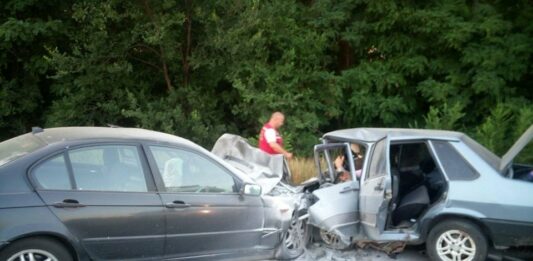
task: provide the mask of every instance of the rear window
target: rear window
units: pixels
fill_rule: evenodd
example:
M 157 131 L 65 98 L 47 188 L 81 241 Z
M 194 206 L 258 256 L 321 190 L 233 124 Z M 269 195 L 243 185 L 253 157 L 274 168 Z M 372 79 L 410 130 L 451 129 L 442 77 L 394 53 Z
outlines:
M 31 133 L 29 133 L 1 142 L 0 145 L 0 166 L 4 165 L 38 149 L 45 146 L 46 144 L 37 138 Z
M 442 164 L 445 172 L 450 180 L 474 180 L 480 176 L 478 172 L 462 157 L 452 145 L 445 141 L 432 141 L 435 149 Z
M 464 143 L 465 144 L 471 149 L 475 152 L 486 162 L 492 166 L 495 170 L 499 170 L 500 158 L 493 153 L 492 152 L 481 145 L 474 140 L 467 136 L 464 136 L 462 139 Z

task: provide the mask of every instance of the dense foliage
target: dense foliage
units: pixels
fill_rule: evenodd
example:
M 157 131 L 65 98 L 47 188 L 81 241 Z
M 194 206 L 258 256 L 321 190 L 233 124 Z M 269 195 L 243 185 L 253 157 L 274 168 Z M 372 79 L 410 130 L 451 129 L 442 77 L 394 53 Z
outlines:
M 29 131 L 30 126 L 105 125 L 135 126 L 173 133 L 193 140 L 209 148 L 224 131 L 254 138 L 262 124 L 273 110 L 286 112 L 287 122 L 282 132 L 299 155 L 308 154 L 322 132 L 342 128 L 364 126 L 384 126 L 453 129 L 467 132 L 500 156 L 533 121 L 533 5 L 527 0 L 503 1 L 480 1 L 306 0 L 218 0 L 93 0 L 65 1 L 5 0 L 0 7 L 0 121 L 1 139 Z M 531 148 L 525 157 L 533 157 Z

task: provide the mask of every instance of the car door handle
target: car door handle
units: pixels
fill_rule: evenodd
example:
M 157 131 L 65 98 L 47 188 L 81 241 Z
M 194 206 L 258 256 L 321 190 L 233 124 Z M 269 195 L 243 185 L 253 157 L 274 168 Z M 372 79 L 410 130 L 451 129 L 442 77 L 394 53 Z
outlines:
M 378 183 L 380 184 L 377 184 L 374 188 L 375 191 L 385 190 L 384 189 L 383 183 Z
M 178 200 L 176 200 L 171 203 L 167 203 L 165 206 L 168 208 L 186 208 L 190 207 L 190 204 L 186 204 L 185 202 Z
M 339 192 L 342 193 L 346 193 L 352 191 L 356 191 L 358 190 L 354 187 L 350 186 L 349 187 L 345 187 Z
M 85 207 L 85 205 L 79 203 L 77 200 L 73 199 L 66 199 L 61 202 L 57 202 L 51 205 L 57 208 L 76 208 Z

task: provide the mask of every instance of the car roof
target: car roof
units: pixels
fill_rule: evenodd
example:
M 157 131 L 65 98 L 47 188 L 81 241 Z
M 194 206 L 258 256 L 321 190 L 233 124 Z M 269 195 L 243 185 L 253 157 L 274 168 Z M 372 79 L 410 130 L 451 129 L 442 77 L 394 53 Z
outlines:
M 128 141 L 134 140 L 151 141 L 158 143 L 163 142 L 178 145 L 184 145 L 202 151 L 207 155 L 215 159 L 221 164 L 230 170 L 244 182 L 255 183 L 251 178 L 246 175 L 241 173 L 228 163 L 218 157 L 197 144 L 184 138 L 160 132 L 138 128 L 106 127 L 59 127 L 57 128 L 49 128 L 34 132 L 34 135 L 48 144 L 52 144 L 73 141 L 106 140 L 113 140 L 117 141 L 121 140 Z
M 199 146 L 190 141 L 173 135 L 149 130 L 136 128 L 122 128 L 100 127 L 61 127 L 57 128 L 49 128 L 42 130 L 44 131 L 34 133 L 34 135 L 46 143 L 51 144 L 69 141 L 77 141 L 98 139 L 100 140 L 104 139 L 123 140 L 142 140 L 182 144 L 196 147 Z
M 332 138 L 349 141 L 351 140 L 355 141 L 376 142 L 388 136 L 392 139 L 432 139 L 455 140 L 459 140 L 465 136 L 465 134 L 460 132 L 440 130 L 413 129 L 397 128 L 353 128 L 351 129 L 345 129 L 329 132 L 324 134 L 324 138 Z
M 428 139 L 454 141 L 461 141 L 464 143 L 480 156 L 490 165 L 496 170 L 498 171 L 501 159 L 492 152 L 465 134 L 460 132 L 441 130 L 413 129 L 397 128 L 353 128 L 334 131 L 326 133 L 323 137 L 327 139 L 337 139 L 343 141 L 349 141 L 376 142 L 388 136 L 393 140 L 407 140 Z

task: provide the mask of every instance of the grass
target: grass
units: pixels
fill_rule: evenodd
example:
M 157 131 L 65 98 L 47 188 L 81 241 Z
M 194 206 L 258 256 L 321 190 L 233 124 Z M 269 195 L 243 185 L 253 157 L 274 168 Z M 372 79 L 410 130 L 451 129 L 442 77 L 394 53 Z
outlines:
M 291 171 L 292 175 L 292 180 L 293 184 L 297 185 L 310 178 L 315 177 L 317 172 L 315 167 L 314 158 L 294 158 L 289 161 L 289 167 Z

